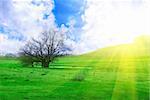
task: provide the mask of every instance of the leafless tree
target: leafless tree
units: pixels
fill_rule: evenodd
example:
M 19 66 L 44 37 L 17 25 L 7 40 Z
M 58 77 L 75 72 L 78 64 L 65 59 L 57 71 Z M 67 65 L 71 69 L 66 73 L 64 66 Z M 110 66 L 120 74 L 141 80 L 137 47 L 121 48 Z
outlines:
M 65 55 L 70 53 L 71 52 L 71 48 L 66 45 L 65 45 L 64 41 L 65 43 L 66 36 L 62 33 L 58 31 L 50 30 L 51 31 L 46 31 L 42 33 L 38 39 L 32 38 L 32 40 L 27 43 L 21 50 L 21 53 L 20 53 L 23 58 L 22 60 L 29 63 L 33 65 L 34 62 L 41 62 L 42 66 L 42 67 L 47 68 L 48 68 L 50 63 L 56 59 L 54 58 L 57 58 L 59 56 Z

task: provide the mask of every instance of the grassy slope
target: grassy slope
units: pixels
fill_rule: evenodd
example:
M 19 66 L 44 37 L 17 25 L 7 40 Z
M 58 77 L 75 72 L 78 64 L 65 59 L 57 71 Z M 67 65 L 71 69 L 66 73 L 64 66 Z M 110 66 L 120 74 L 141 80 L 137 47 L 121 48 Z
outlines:
M 20 100 L 24 99 L 41 100 L 78 100 L 82 99 L 87 100 L 142 100 L 148 100 L 150 91 L 149 90 L 150 79 L 149 75 L 150 67 L 150 55 L 149 53 L 150 49 L 147 44 L 143 44 L 137 42 L 137 43 L 129 45 L 122 45 L 114 47 L 105 48 L 91 53 L 79 56 L 61 58 L 49 67 L 66 68 L 68 69 L 52 69 L 30 68 L 22 68 L 19 63 L 16 59 L 0 59 L 0 98 L 5 100 L 6 99 Z M 78 80 L 83 79 L 82 82 Z

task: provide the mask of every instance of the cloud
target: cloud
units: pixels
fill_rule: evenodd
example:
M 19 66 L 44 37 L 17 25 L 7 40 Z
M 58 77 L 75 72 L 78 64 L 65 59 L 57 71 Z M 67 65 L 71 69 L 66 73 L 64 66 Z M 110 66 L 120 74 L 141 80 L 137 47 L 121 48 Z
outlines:
M 37 37 L 39 33 L 40 33 L 45 29 L 50 28 L 48 27 L 54 28 L 57 26 L 55 22 L 55 17 L 52 11 L 54 7 L 54 3 L 53 0 L 1 0 L 0 3 L 0 27 L 2 27 L 3 31 L 3 33 L 1 30 L 0 36 L 1 40 L 0 41 L 0 51 L 3 52 L 17 52 L 20 48 L 21 44 L 22 46 L 24 42 L 32 37 Z M 48 15 L 46 19 L 43 17 L 46 15 Z M 23 39 L 20 40 L 20 37 L 25 39 L 21 40 Z M 4 36 L 6 37 L 4 41 Z
M 78 53 L 85 52 L 112 45 L 115 45 L 123 43 L 127 43 L 132 42 L 134 38 L 140 35 L 145 34 L 150 34 L 150 1 L 148 0 L 87 0 L 87 9 L 86 7 L 85 12 L 82 16 L 82 17 L 86 24 L 82 27 L 83 32 L 82 33 L 80 38 L 81 38 L 76 48 L 76 52 Z
M 11 53 L 18 53 L 15 51 L 19 49 L 17 48 L 20 48 L 22 46 L 22 42 L 21 42 L 18 40 L 12 40 L 8 39 L 8 36 L 4 34 L 1 34 L 0 32 L 0 54 Z
M 0 42 L 3 42 L 6 38 L 7 37 L 3 34 L 0 34 Z

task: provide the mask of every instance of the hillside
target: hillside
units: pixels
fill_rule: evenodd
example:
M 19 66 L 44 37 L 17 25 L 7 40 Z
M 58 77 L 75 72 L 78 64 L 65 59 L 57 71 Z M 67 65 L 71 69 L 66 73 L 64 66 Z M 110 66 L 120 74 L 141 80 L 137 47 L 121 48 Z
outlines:
M 150 88 L 149 86 L 150 82 L 149 78 L 150 70 L 150 53 L 149 43 L 145 42 L 141 42 L 142 41 L 138 39 L 139 40 L 131 44 L 120 45 L 101 49 L 87 54 L 76 56 L 61 57 L 56 61 L 52 64 L 51 64 L 49 69 L 37 68 L 22 67 L 19 61 L 15 58 L 7 59 L 9 58 L 0 58 L 0 96 L 1 100 L 27 100 L 25 99 L 34 100 L 149 100 Z
M 101 63 L 102 62 L 106 62 L 111 60 L 113 62 L 119 62 L 121 58 L 131 60 L 135 60 L 133 61 L 137 60 L 141 61 L 142 60 L 146 60 L 144 59 L 149 60 L 150 58 L 150 36 L 140 36 L 142 37 L 138 37 L 133 43 L 129 44 L 123 44 L 115 46 L 108 47 L 97 50 L 89 53 L 77 56 L 64 57 L 59 59 L 60 60 L 56 61 L 56 66 L 59 65 L 64 64 L 62 65 L 66 64 L 65 65 L 76 67 L 74 66 L 84 66 L 84 64 L 85 64 L 92 60 L 93 62 L 97 62 Z

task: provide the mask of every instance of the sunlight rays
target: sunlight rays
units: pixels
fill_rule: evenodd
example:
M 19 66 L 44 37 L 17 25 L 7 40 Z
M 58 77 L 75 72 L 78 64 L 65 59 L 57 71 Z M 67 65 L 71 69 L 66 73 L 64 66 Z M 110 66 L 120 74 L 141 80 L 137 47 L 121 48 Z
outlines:
M 120 63 L 118 67 L 116 83 L 114 89 L 112 97 L 112 100 L 122 100 L 120 99 L 125 98 L 131 100 L 137 100 L 136 86 L 135 81 L 136 83 L 135 76 L 136 78 L 135 72 L 135 68 L 136 66 L 134 61 L 131 60 L 134 60 L 134 55 L 129 54 L 133 51 L 132 50 L 131 48 L 122 48 L 122 51 L 120 57 Z M 123 95 L 127 95 L 127 97 L 122 97 Z

